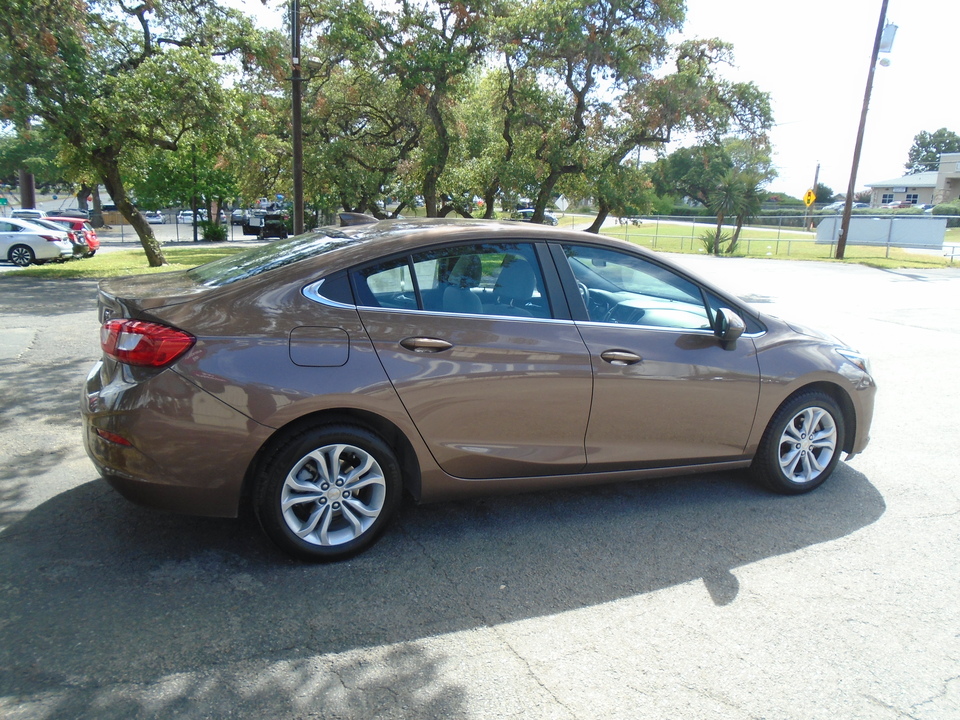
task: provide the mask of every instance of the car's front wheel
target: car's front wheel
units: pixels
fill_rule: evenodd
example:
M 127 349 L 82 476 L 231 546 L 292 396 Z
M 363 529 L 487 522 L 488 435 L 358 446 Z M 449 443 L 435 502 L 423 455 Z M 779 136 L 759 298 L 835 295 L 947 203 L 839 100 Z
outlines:
M 349 557 L 371 546 L 385 528 L 399 503 L 402 482 L 399 465 L 391 448 L 377 435 L 362 427 L 347 425 L 329 425 L 315 427 L 291 436 L 266 461 L 256 480 L 257 484 L 255 509 L 263 530 L 281 549 L 298 558 L 311 561 L 334 561 Z
M 36 261 L 35 254 L 31 248 L 25 245 L 18 244 L 11 247 L 8 253 L 8 260 L 15 265 L 22 267 L 28 266 Z
M 833 399 L 821 392 L 807 392 L 793 397 L 780 407 L 770 422 L 762 438 L 751 468 L 753 475 L 773 491 L 785 494 L 798 494 L 810 491 L 822 484 L 831 474 L 839 461 L 845 438 L 845 428 L 843 414 Z

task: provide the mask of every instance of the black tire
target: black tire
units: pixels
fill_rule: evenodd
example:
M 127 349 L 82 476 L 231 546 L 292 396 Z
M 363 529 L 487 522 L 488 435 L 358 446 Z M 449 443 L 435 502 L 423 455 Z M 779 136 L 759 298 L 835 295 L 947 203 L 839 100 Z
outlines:
M 379 436 L 362 427 L 347 425 L 328 425 L 311 428 L 291 436 L 277 448 L 262 466 L 255 480 L 254 508 L 264 533 L 280 548 L 296 558 L 316 562 L 336 561 L 348 558 L 370 547 L 384 530 L 398 507 L 402 488 L 400 467 L 392 450 Z
M 809 391 L 788 399 L 774 415 L 765 431 L 750 469 L 756 479 L 773 491 L 783 494 L 799 494 L 811 491 L 823 483 L 831 474 L 839 461 L 845 441 L 845 426 L 842 412 L 834 400 L 822 392 Z
M 96 252 L 95 250 L 89 252 L 84 255 L 85 258 L 91 258 L 95 256 Z
M 34 252 L 29 246 L 18 244 L 11 247 L 8 253 L 8 260 L 15 265 L 22 267 L 26 267 L 36 262 L 36 257 Z

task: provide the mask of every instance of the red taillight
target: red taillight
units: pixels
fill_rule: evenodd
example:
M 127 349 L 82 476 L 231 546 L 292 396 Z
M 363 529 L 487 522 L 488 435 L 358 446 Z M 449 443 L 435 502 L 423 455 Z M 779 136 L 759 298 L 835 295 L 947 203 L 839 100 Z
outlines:
M 45 235 L 40 235 L 40 237 L 49 242 L 58 242 L 63 240 L 65 238 Z
M 108 356 L 120 362 L 132 365 L 152 367 L 161 367 L 173 362 L 193 346 L 195 338 L 188 333 L 166 326 L 155 323 L 125 319 L 112 319 L 102 325 L 101 332 L 101 347 Z
M 98 428 L 96 432 L 98 436 L 112 443 L 127 446 L 132 446 L 132 443 L 125 438 L 117 434 Z

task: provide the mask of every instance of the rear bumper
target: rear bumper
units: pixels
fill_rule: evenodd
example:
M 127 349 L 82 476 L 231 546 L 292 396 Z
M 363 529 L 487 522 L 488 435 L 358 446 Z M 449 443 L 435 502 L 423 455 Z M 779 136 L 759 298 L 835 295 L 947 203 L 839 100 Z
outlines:
M 257 451 L 271 431 L 182 378 L 172 370 L 165 370 L 146 380 L 134 381 L 122 365 L 114 378 L 109 378 L 99 361 L 88 375 L 81 397 L 84 447 L 100 473 L 121 495 L 138 504 L 184 514 L 234 518 L 238 512 L 246 472 Z
M 34 249 L 35 257 L 39 260 L 53 260 L 73 257 L 74 253 L 74 244 L 65 240 L 61 242 L 46 242 L 41 245 L 37 243 Z

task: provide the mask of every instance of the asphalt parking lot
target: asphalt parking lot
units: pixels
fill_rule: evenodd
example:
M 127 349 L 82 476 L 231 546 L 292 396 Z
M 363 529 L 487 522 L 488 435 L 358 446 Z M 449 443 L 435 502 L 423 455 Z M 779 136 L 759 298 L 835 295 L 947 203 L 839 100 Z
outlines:
M 956 481 L 960 393 L 953 365 L 960 356 L 960 269 L 885 271 L 853 265 L 684 256 L 675 259 L 776 314 L 829 330 L 871 356 L 879 390 L 871 446 L 813 494 L 794 498 L 773 497 L 731 473 L 405 509 L 373 550 L 340 565 L 310 566 L 288 560 L 268 545 L 252 522 L 171 516 L 132 506 L 102 483 L 83 452 L 77 407 L 81 383 L 99 352 L 93 283 L 0 277 L 0 594 L 0 716 L 7 718 L 767 718 L 809 720 L 816 718 L 960 718 L 960 486 Z

